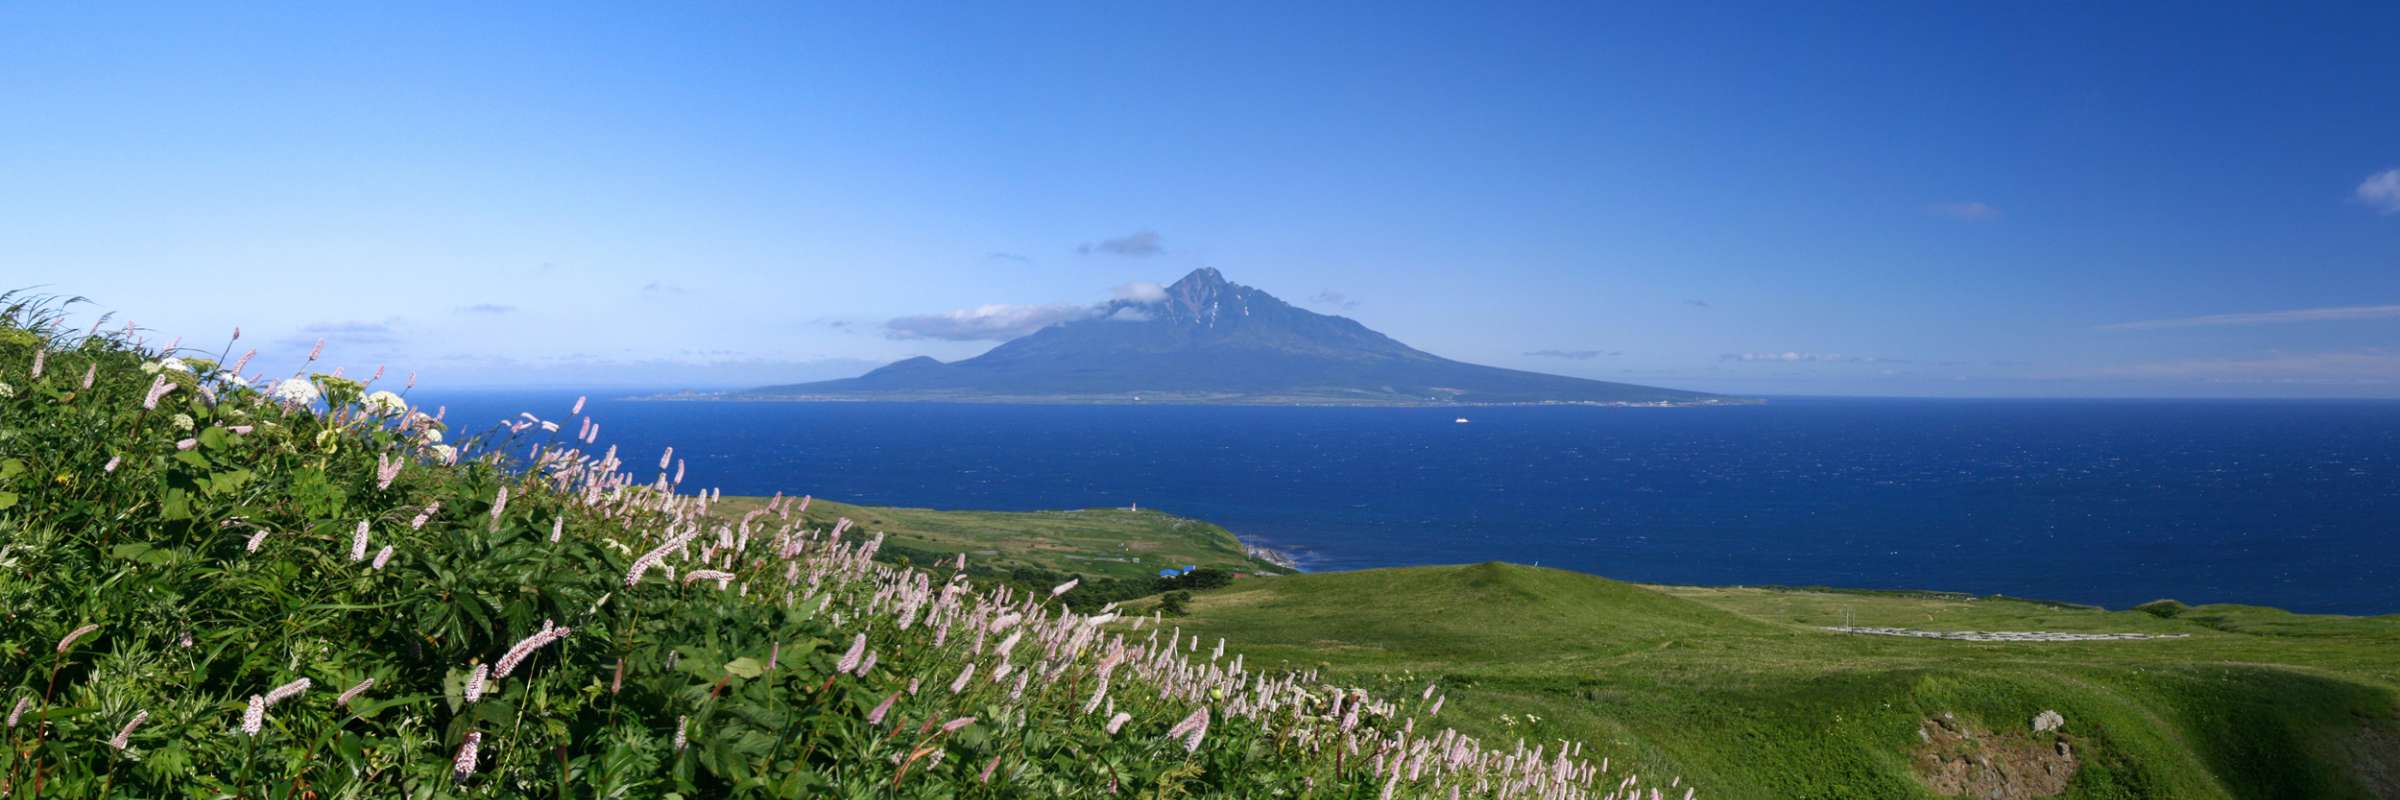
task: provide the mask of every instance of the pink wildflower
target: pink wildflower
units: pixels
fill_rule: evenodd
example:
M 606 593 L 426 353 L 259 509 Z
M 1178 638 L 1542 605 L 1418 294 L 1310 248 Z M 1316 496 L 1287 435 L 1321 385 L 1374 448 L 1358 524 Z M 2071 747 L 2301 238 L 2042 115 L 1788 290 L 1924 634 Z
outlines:
M 483 734 L 479 731 L 471 731 L 466 734 L 454 760 L 453 782 L 463 783 L 475 772 L 479 758 L 479 747 Z
M 337 696 L 336 707 L 345 707 L 350 703 L 369 689 L 375 682 L 374 678 L 367 678 Z
M 187 451 L 193 449 L 198 443 L 196 438 L 186 438 L 176 441 L 175 448 L 179 451 Z
M 56 653 L 65 654 L 75 642 L 84 636 L 97 630 L 100 626 L 96 624 L 86 624 L 73 630 L 61 639 L 56 647 Z
M 269 534 L 269 531 L 265 529 L 259 529 L 249 538 L 245 546 L 245 551 L 249 553 L 255 553 Z
M 571 415 L 580 414 L 586 402 L 587 396 L 579 396 L 575 402 L 573 407 L 570 412 Z
M 494 673 L 497 677 L 507 677 L 526 658 L 541 647 L 564 638 L 572 633 L 572 628 L 555 628 L 550 621 L 545 621 L 543 629 L 521 640 L 513 646 L 496 662 Z
M 1183 738 L 1187 752 L 1196 752 L 1205 734 L 1210 721 L 1209 709 L 1203 706 L 1170 729 L 1167 735 L 1169 739 Z
M 959 675 L 949 686 L 950 692 L 955 695 L 963 691 L 972 678 L 976 663 L 969 661 Z
M 22 696 L 15 704 L 6 720 L 6 727 L 13 729 L 17 725 L 23 714 L 31 704 L 32 696 Z
M 162 397 L 176 388 L 176 384 L 170 383 L 163 373 L 154 377 L 154 382 L 147 391 L 141 406 L 146 410 L 153 410 Z
M 836 673 L 848 673 L 854 671 L 858 666 L 866 650 L 867 640 L 864 633 L 855 634 L 853 643 L 844 655 L 836 662 Z
M 971 725 L 977 721 L 977 718 L 973 716 L 967 716 L 950 720 L 941 726 L 941 730 L 945 733 L 954 732 L 960 729 Z
M 1130 713 L 1120 712 L 1114 715 L 1108 722 L 1105 728 L 1106 732 L 1112 736 L 1117 734 L 1120 730 L 1131 718 Z
M 872 725 L 879 725 L 891 709 L 902 693 L 897 691 L 890 694 L 869 713 L 867 720 Z M 20 700 L 20 709 L 24 701 Z
M 147 720 L 148 716 L 146 710 L 139 710 L 134 716 L 108 743 L 113 749 L 121 751 L 129 747 L 129 738 L 134 731 Z
M 1053 588 L 1050 593 L 1050 598 L 1056 598 L 1073 589 L 1080 583 L 1080 578 L 1070 580 Z
M 113 456 L 104 464 L 104 473 L 113 473 L 119 465 L 121 461 L 121 457 Z
M 499 530 L 500 522 L 507 505 L 509 494 L 506 486 L 500 488 L 490 512 L 490 530 L 495 532 Z
M 43 374 L 46 354 L 46 347 L 37 347 L 35 353 L 29 377 L 33 380 L 39 380 Z
M 978 775 L 978 779 L 980 783 L 988 784 L 994 771 L 999 764 L 1001 756 L 996 753 Z
M 678 752 L 683 751 L 687 745 L 688 716 L 679 716 L 674 741 L 674 749 Z
M 470 703 L 479 702 L 485 690 L 486 679 L 489 672 L 489 665 L 478 664 L 470 674 L 465 682 L 462 693 L 465 702 Z
M 253 695 L 249 700 L 240 729 L 245 735 L 255 737 L 263 730 L 263 720 L 266 704 L 264 698 L 258 695 Z
M 361 520 L 356 527 L 351 544 L 350 559 L 354 562 L 365 560 L 367 556 L 367 548 L 369 543 L 370 523 L 366 520 Z
M 384 568 L 396 551 L 392 545 L 384 545 L 371 562 L 371 569 L 378 571 Z
M 307 357 L 307 362 L 314 362 L 320 357 L 326 343 L 325 338 L 319 338 Z

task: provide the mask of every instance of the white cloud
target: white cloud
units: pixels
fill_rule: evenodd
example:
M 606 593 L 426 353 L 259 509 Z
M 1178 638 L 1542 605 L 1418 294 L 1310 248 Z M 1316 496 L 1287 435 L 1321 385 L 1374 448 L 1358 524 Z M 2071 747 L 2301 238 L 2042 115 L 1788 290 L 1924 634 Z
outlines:
M 1939 203 L 1929 207 L 1928 211 L 1934 215 L 1962 221 L 1977 221 L 1997 218 L 2000 214 L 1999 210 L 1981 201 Z
M 2144 363 L 2100 370 L 2100 374 L 2109 376 L 2219 383 L 2366 384 L 2400 384 L 2400 354 L 2372 351 L 2312 353 L 2276 353 L 2258 357 L 2201 359 Z
M 2369 176 L 2355 190 L 2356 196 L 2360 201 L 2374 207 L 2384 214 L 2400 214 L 2400 167 Z
M 1888 363 L 1899 364 L 1910 363 L 1906 360 L 1867 356 L 1857 356 L 1832 353 L 1810 353 L 1787 351 L 1783 352 L 1760 352 L 1725 354 L 1719 358 L 1723 361 L 1781 363 Z
M 2099 325 L 2100 330 L 2146 330 L 2197 327 L 2239 326 L 2303 322 L 2341 321 L 2400 317 L 2400 305 L 2325 307 L 2264 312 L 2221 314 L 2182 318 L 2138 321 Z
M 1138 281 L 1117 286 L 1111 292 L 1115 299 L 1139 303 L 1154 303 L 1163 301 L 1168 298 L 1164 286 L 1154 282 Z
M 935 339 L 953 341 L 1003 341 L 1016 338 L 1055 324 L 1088 318 L 1095 313 L 1094 307 L 1068 304 L 1033 305 L 988 304 L 974 308 L 954 310 L 940 314 L 900 317 L 885 322 L 886 336 L 893 339 Z
M 1136 258 L 1146 258 L 1163 253 L 1163 237 L 1155 231 L 1143 230 L 1128 235 L 1106 239 L 1081 245 L 1076 249 L 1079 254 L 1102 254 Z

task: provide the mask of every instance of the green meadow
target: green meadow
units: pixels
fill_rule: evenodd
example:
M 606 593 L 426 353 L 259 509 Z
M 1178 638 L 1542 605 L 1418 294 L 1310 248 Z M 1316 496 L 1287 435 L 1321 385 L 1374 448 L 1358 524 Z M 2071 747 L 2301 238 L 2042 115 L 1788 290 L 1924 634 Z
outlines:
M 2400 794 L 2400 618 L 2295 614 L 2265 607 L 2155 603 L 2136 611 L 1958 593 L 1637 585 L 1580 573 L 1500 563 L 1258 577 L 1192 593 L 1187 614 L 1164 621 L 1270 669 L 1317 669 L 1342 682 L 1397 696 L 1435 682 L 1448 698 L 1439 722 L 1494 740 L 1584 740 L 1631 767 L 1721 798 L 1914 798 L 1962 796 L 2102 798 L 2386 798 Z M 1155 573 L 1152 564 L 1176 561 L 1236 569 L 1244 562 L 1238 542 L 1221 528 L 1152 511 L 964 512 L 864 507 L 816 500 L 808 513 L 821 526 L 845 516 L 898 544 L 1002 565 L 1133 579 Z M 1975 642 L 1832 632 L 1834 626 L 2172 637 L 2117 641 Z M 1961 763 L 1984 780 L 1937 792 L 1942 763 Z M 1945 717 L 1973 739 L 1959 744 L 1919 733 Z M 2031 720 L 2046 710 L 2063 717 L 2061 728 L 2036 733 Z M 1127 604 L 1140 613 L 1159 610 L 1154 596 Z M 2015 779 L 2045 769 L 2050 784 Z

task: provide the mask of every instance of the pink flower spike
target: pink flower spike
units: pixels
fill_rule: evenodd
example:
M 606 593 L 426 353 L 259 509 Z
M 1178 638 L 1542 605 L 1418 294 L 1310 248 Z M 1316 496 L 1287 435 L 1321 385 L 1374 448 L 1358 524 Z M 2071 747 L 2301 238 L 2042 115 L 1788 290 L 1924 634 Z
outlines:
M 68 651 L 77 640 L 97 630 L 100 626 L 96 624 L 86 624 L 73 630 L 60 640 L 56 647 L 56 652 L 62 655 Z
M 148 719 L 147 710 L 138 711 L 134 716 L 108 743 L 113 749 L 121 751 L 126 749 L 129 745 L 129 738 L 135 730 Z
M 946 733 L 953 732 L 973 724 L 978 720 L 973 716 L 967 716 L 954 719 L 947 722 L 942 725 L 941 730 Z
M 479 756 L 479 747 L 483 734 L 479 731 L 471 731 L 466 734 L 454 760 L 453 781 L 462 784 L 475 772 Z
M 374 678 L 366 678 L 337 697 L 336 707 L 345 707 L 375 684 Z

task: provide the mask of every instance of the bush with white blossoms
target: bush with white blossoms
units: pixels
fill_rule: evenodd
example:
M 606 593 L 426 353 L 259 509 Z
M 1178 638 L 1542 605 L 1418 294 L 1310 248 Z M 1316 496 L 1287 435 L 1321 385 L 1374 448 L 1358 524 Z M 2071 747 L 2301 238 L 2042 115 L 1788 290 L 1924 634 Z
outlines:
M 379 390 L 366 395 L 361 402 L 362 407 L 367 413 L 381 417 L 398 416 L 408 409 L 407 401 L 397 394 L 387 390 Z
M 183 390 L 159 394 L 129 336 L 75 333 L 0 314 L 0 374 L 25 375 L 36 351 L 49 366 L 0 403 L 0 635 L 0 706 L 11 707 L 0 755 L 0 797 L 88 797 L 1369 797 L 1650 798 L 1679 781 L 1642 779 L 1571 742 L 1484 742 L 1442 727 L 1436 690 L 1381 698 L 1304 673 L 1261 672 L 1155 618 L 1068 609 L 1074 583 L 1046 592 L 977 584 L 949 559 L 930 569 L 879 561 L 880 536 L 808 524 L 804 500 L 781 497 L 739 517 L 718 512 L 714 492 L 679 494 L 675 471 L 558 444 L 539 414 L 458 443 L 425 445 L 430 426 L 372 399 L 372 382 L 288 379 L 262 395 L 206 368 Z
M 316 385 L 307 379 L 299 378 L 289 378 L 275 384 L 270 395 L 274 401 L 289 406 L 308 406 L 313 404 L 321 397 L 321 393 Z

